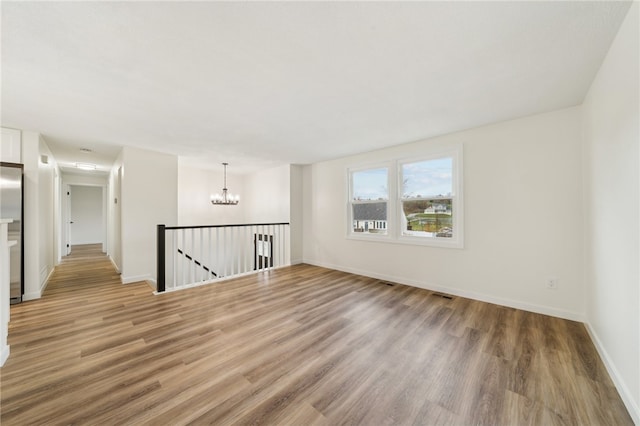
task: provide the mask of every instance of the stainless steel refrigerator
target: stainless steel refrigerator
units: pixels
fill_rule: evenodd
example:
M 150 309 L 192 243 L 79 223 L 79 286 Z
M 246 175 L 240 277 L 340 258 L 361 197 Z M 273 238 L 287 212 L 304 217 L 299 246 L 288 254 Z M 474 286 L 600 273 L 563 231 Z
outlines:
M 17 241 L 10 249 L 10 299 L 12 304 L 21 303 L 24 292 L 24 269 L 23 232 L 24 206 L 23 201 L 24 197 L 23 188 L 23 165 L 20 164 L 0 162 L 0 218 L 5 219 L 13 219 L 13 222 L 8 225 L 8 237 L 9 241 Z

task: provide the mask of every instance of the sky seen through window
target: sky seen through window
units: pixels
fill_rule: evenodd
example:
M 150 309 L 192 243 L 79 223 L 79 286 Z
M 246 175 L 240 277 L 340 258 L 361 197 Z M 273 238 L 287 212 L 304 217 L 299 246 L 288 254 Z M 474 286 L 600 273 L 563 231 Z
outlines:
M 388 170 L 385 168 L 380 168 L 354 172 L 353 175 L 353 200 L 371 200 L 388 199 Z
M 453 161 L 451 157 L 437 159 L 405 164 L 402 165 L 402 176 L 403 182 L 402 197 L 429 197 L 442 195 L 445 196 L 452 194 L 453 182 L 452 178 L 453 166 Z
M 430 160 L 401 164 L 403 185 L 401 195 L 405 198 L 443 196 L 451 195 L 453 186 L 453 161 L 451 157 L 447 157 Z M 377 168 L 353 172 L 353 200 L 388 200 L 388 168 Z

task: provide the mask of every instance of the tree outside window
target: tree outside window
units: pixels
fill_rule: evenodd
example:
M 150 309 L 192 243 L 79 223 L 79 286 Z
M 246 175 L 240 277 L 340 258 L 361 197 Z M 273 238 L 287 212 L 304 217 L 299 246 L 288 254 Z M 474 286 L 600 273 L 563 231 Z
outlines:
M 421 161 L 401 163 L 401 170 L 402 188 L 400 201 L 402 210 L 401 235 L 434 238 L 452 238 L 455 230 L 453 175 L 453 158 L 448 156 Z

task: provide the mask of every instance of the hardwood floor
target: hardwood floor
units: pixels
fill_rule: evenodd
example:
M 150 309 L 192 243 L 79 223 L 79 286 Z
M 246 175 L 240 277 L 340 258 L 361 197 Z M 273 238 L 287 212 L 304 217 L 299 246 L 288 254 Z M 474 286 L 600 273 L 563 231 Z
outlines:
M 582 324 L 457 297 L 448 299 L 428 291 L 307 265 L 302 265 L 155 297 L 147 283 L 123 285 L 106 256 L 76 248 L 56 270 L 42 299 L 12 306 L 9 336 L 11 356 L 1 371 L 1 424 L 6 425 L 43 424 L 200 424 L 383 425 L 477 424 L 506 425 L 546 424 L 629 425 L 633 424 Z
M 70 255 L 63 258 L 64 262 L 66 263 L 79 261 L 83 262 L 92 259 L 98 260 L 99 259 L 104 259 L 105 255 L 102 251 L 102 244 L 85 244 L 81 245 L 71 245 Z

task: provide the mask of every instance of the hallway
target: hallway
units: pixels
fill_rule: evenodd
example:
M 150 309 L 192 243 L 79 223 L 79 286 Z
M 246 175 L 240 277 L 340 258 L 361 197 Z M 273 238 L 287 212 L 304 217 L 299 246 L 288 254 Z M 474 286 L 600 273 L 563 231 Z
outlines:
M 117 396 L 118 381 L 130 367 L 125 359 L 113 358 L 116 354 L 142 346 L 140 336 L 129 335 L 134 329 L 132 322 L 121 315 L 138 305 L 137 311 L 142 312 L 144 304 L 155 301 L 150 285 L 143 283 L 123 286 L 110 260 L 101 250 L 101 244 L 73 246 L 71 254 L 63 258 L 53 274 L 41 299 L 11 306 L 11 318 L 9 330 L 10 357 L 1 371 L 1 424 L 64 423 L 74 419 L 83 423 L 82 414 L 89 408 L 94 414 L 83 421 L 90 419 L 100 407 L 106 409 L 122 402 L 117 399 L 105 399 L 104 395 Z M 114 377 L 114 382 L 108 382 L 109 376 Z

